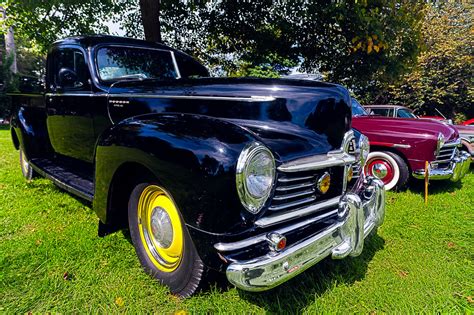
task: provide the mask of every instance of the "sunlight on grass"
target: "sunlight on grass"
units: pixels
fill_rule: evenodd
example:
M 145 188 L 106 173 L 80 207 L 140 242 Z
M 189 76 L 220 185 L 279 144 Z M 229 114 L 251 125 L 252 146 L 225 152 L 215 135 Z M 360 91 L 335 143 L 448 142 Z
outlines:
M 361 256 L 340 261 L 325 260 L 301 275 L 273 290 L 262 293 L 247 293 L 229 286 L 219 277 L 212 281 L 209 288 L 186 300 L 180 300 L 170 295 L 167 289 L 149 277 L 142 271 L 132 246 L 124 233 L 116 233 L 101 239 L 97 235 L 98 220 L 90 206 L 55 187 L 49 180 L 38 178 L 29 183 L 23 181 L 18 161 L 18 152 L 13 149 L 8 130 L 0 130 L 0 313 L 53 312 L 156 312 L 169 314 L 179 311 L 203 313 L 254 313 L 277 312 L 299 313 L 392 312 L 473 312 L 474 284 L 474 271 L 472 251 L 474 235 L 474 175 L 472 171 L 460 184 L 432 183 L 428 206 L 424 205 L 422 187 L 415 183 L 407 193 L 388 193 L 386 219 L 377 235 L 368 240 Z

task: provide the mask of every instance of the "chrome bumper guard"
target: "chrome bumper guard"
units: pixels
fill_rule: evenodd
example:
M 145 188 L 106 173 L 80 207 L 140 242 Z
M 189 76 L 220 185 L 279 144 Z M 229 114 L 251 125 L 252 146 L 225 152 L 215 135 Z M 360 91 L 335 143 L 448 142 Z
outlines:
M 440 169 L 430 163 L 428 170 L 428 176 L 430 180 L 450 180 L 456 182 L 460 180 L 468 173 L 470 166 L 471 161 L 471 157 L 469 153 L 462 151 L 457 155 L 453 158 L 448 167 Z M 413 176 L 418 179 L 424 179 L 425 175 L 425 170 L 423 169 L 413 171 Z
M 362 252 L 365 238 L 373 230 L 383 223 L 385 212 L 385 192 L 383 182 L 373 177 L 366 177 L 362 186 L 344 195 L 339 202 L 338 211 L 338 221 L 319 233 L 303 241 L 286 248 L 279 252 L 272 252 L 266 255 L 247 261 L 239 261 L 231 263 L 227 268 L 226 275 L 229 281 L 240 289 L 248 291 L 262 291 L 270 289 L 286 281 L 307 269 L 329 255 L 334 259 L 340 259 L 350 256 L 358 256 Z

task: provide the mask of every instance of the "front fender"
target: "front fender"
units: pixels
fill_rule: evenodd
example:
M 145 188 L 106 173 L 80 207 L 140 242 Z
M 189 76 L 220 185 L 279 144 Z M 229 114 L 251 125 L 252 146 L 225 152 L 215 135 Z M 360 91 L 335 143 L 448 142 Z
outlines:
M 107 207 L 111 182 L 116 171 L 126 163 L 136 163 L 149 169 L 155 176 L 158 182 L 168 190 L 175 200 L 187 225 L 211 233 L 228 233 L 241 229 L 245 222 L 245 216 L 249 215 L 243 208 L 238 197 L 235 182 L 235 170 L 236 162 L 243 148 L 256 139 L 250 132 L 232 123 L 211 117 L 187 114 L 149 114 L 128 119 L 114 126 L 103 134 L 99 140 L 96 153 L 96 178 L 94 207 L 102 222 L 107 222 Z

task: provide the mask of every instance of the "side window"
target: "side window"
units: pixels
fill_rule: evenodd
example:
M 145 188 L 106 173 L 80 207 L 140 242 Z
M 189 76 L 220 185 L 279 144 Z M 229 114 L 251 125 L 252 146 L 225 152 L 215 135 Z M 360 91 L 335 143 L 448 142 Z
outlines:
M 64 90 L 76 90 L 81 91 L 90 90 L 89 80 L 90 76 L 88 68 L 83 54 L 80 50 L 72 48 L 61 48 L 55 52 L 53 69 L 55 86 Z
M 190 78 L 205 77 L 209 77 L 210 75 L 206 67 L 202 65 L 198 62 L 190 57 L 183 55 L 179 53 L 175 53 L 176 62 L 177 62 L 180 73 L 182 78 Z
M 389 116 L 389 114 L 388 109 L 380 108 L 371 108 L 372 112 L 376 115 L 385 116 Z

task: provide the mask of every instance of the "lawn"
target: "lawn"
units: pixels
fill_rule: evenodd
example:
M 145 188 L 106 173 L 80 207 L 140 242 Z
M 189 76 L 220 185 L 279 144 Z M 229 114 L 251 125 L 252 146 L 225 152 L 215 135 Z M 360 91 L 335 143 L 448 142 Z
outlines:
M 408 191 L 401 193 L 388 193 L 386 219 L 378 234 L 368 241 L 361 256 L 340 261 L 325 260 L 282 286 L 264 293 L 246 293 L 226 284 L 221 278 L 216 277 L 209 286 L 191 298 L 182 300 L 176 298 L 142 271 L 126 233 L 116 233 L 103 238 L 97 236 L 97 218 L 89 205 L 60 190 L 46 179 L 36 179 L 28 183 L 22 179 L 17 152 L 13 149 L 8 129 L 2 127 L 0 134 L 0 313 L 53 312 L 155 312 L 168 314 L 183 311 L 195 313 L 263 313 L 267 312 L 300 313 L 350 313 L 463 312 L 474 312 L 474 269 L 473 260 L 474 238 L 474 176 L 473 171 L 460 183 L 430 183 L 429 205 L 425 207 L 421 185 L 413 185 Z

